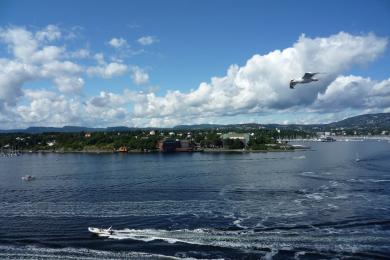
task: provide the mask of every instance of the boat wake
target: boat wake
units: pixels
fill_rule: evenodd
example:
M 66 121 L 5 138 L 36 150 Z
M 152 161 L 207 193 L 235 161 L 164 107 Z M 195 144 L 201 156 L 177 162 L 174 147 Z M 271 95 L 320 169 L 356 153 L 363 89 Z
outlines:
M 354 253 L 361 251 L 380 250 L 389 252 L 390 247 L 380 248 L 376 247 L 379 240 L 383 239 L 383 244 L 386 244 L 385 240 L 388 234 L 378 232 L 375 238 L 367 237 L 365 232 L 334 230 L 337 231 L 340 243 L 334 244 L 334 236 L 329 227 L 322 229 L 318 227 L 316 228 L 304 227 L 300 229 L 278 229 L 266 231 L 258 231 L 255 229 L 229 230 L 207 229 L 202 228 L 194 229 L 163 230 L 161 229 L 127 229 L 116 230 L 110 235 L 105 234 L 103 236 L 111 239 L 122 240 L 128 239 L 146 242 L 149 242 L 157 240 L 166 242 L 170 244 L 181 243 L 204 246 L 212 246 L 236 249 L 262 250 L 266 249 L 287 250 L 294 251 L 299 248 L 315 248 L 320 251 L 328 251 Z M 351 238 L 351 232 L 355 235 Z

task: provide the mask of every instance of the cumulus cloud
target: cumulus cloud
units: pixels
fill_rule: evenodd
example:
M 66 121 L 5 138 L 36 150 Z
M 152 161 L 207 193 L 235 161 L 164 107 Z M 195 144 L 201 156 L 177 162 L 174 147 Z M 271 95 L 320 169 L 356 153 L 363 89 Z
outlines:
M 40 41 L 53 41 L 61 38 L 61 32 L 60 30 L 57 26 L 53 25 L 49 25 L 44 29 L 39 31 L 35 33 L 36 38 Z
M 62 126 L 70 122 L 76 123 L 77 122 L 81 122 L 82 108 L 80 102 L 74 99 L 70 99 L 63 95 L 59 95 L 55 92 L 44 90 L 24 90 L 24 97 L 29 101 L 29 105 L 22 105 L 16 108 L 22 124 L 31 125 L 39 125 L 46 124 L 56 126 Z
M 100 120 L 106 123 L 118 123 L 123 125 L 124 120 L 129 114 L 128 110 L 120 106 L 127 102 L 125 102 L 122 97 L 111 93 L 101 92 L 99 97 L 95 97 L 88 101 L 85 107 L 85 111 L 90 115 L 90 119 Z
M 149 79 L 149 75 L 146 71 L 142 69 L 137 66 L 133 66 L 131 69 L 132 74 L 131 75 L 133 82 L 138 85 L 144 84 L 148 83 Z
M 1 59 L 0 76 L 0 103 L 14 106 L 19 97 L 23 95 L 21 88 L 25 83 L 40 80 L 50 80 L 57 86 L 59 91 L 64 92 L 70 92 L 74 91 L 79 92 L 84 83 L 81 75 L 83 71 L 82 67 L 69 60 L 64 60 L 64 57 L 68 57 L 65 47 L 61 46 L 49 45 L 51 41 L 61 39 L 61 32 L 57 26 L 50 25 L 45 28 L 34 33 L 23 27 L 10 27 L 4 28 L 0 27 L 0 41 L 7 45 L 11 57 Z
M 342 32 L 328 37 L 311 38 L 303 35 L 290 47 L 263 54 L 255 54 L 242 65 L 231 65 L 223 76 L 213 77 L 193 90 L 187 91 L 171 90 L 162 95 L 150 91 L 146 92 L 127 89 L 120 93 L 105 91 L 94 97 L 79 96 L 85 83 L 83 75 L 96 76 L 108 79 L 129 72 L 135 84 L 149 84 L 149 73 L 138 66 L 128 66 L 121 60 L 111 59 L 107 62 L 103 53 L 94 54 L 84 49 L 69 51 L 64 46 L 54 44 L 63 38 L 62 31 L 57 27 L 49 26 L 35 32 L 22 27 L 0 27 L 0 40 L 8 49 L 9 57 L 0 57 L 0 121 L 11 126 L 80 124 L 94 126 L 105 126 L 119 124 L 139 126 L 170 126 L 183 123 L 200 123 L 207 122 L 230 123 L 232 119 L 236 122 L 256 122 L 260 115 L 268 120 L 280 119 L 282 121 L 294 122 L 294 118 L 287 118 L 280 115 L 292 113 L 303 115 L 307 112 L 313 112 L 299 122 L 312 122 L 321 117 L 313 117 L 313 113 L 317 115 L 323 113 L 322 119 L 338 119 L 336 115 L 346 115 L 346 111 L 390 111 L 390 79 L 380 81 L 346 74 L 354 66 L 365 65 L 373 61 L 383 53 L 387 45 L 387 39 L 372 34 L 354 35 Z M 300 77 L 307 71 L 324 72 L 318 76 L 321 80 L 305 85 L 298 85 L 296 89 L 290 90 L 288 86 L 290 79 Z M 42 80 L 52 82 L 56 88 L 48 90 L 25 89 L 24 84 Z M 79 65 L 74 59 L 88 58 L 96 59 L 96 66 Z M 142 40 L 145 44 L 152 44 L 156 39 Z M 121 46 L 120 38 L 112 44 Z
M 21 63 L 5 59 L 0 59 L 0 112 L 3 105 L 15 106 L 19 98 L 23 93 L 21 88 L 24 83 L 29 81 L 34 78 L 34 75 L 38 73 L 37 68 L 33 67 L 35 66 L 21 64 Z
M 83 79 L 79 77 L 79 78 L 63 76 L 59 76 L 61 77 L 56 77 L 54 80 L 54 82 L 60 91 L 66 93 L 76 93 L 80 92 L 84 84 L 84 80 Z
M 92 98 L 88 101 L 88 105 L 92 105 L 94 107 L 106 107 L 104 108 L 111 107 L 116 107 L 120 105 L 122 105 L 126 103 L 126 99 L 121 95 L 118 95 L 116 94 L 103 91 L 97 96 Z
M 16 107 L 15 112 L 4 115 L 0 114 L 0 119 L 4 122 L 9 122 L 14 128 L 16 123 L 19 127 L 38 126 L 46 125 L 53 126 L 62 126 L 70 124 L 81 125 L 90 125 L 95 127 L 119 124 L 123 124 L 124 120 L 129 120 L 125 118 L 129 114 L 127 110 L 119 106 L 122 104 L 119 96 L 103 92 L 97 97 L 91 99 L 85 102 L 77 98 L 70 98 L 65 95 L 59 95 L 55 92 L 43 89 L 25 89 L 23 97 L 26 104 Z
M 111 63 L 94 67 L 90 67 L 87 69 L 87 73 L 91 76 L 99 76 L 106 79 L 111 78 L 115 76 L 119 76 L 124 74 L 127 70 L 127 65 L 121 63 L 113 62 Z
M 128 67 L 125 63 L 124 65 L 121 60 L 116 61 L 108 63 L 105 61 L 103 53 L 98 53 L 94 55 L 94 59 L 98 62 L 98 66 L 94 66 L 88 67 L 86 71 L 89 76 L 96 76 L 108 79 L 113 77 L 122 75 L 128 71 Z
M 128 44 L 126 40 L 122 38 L 113 38 L 108 42 L 111 47 L 118 48 L 124 47 L 128 46 Z
M 138 39 L 138 43 L 142 45 L 151 45 L 159 40 L 156 37 L 152 36 L 143 36 Z
M 329 84 L 335 80 L 337 76 L 355 65 L 365 64 L 374 60 L 386 49 L 387 39 L 378 37 L 373 34 L 355 36 L 343 32 L 324 38 L 308 38 L 303 34 L 293 46 L 282 50 L 276 50 L 264 55 L 254 55 L 243 66 L 231 65 L 224 77 L 214 77 L 208 82 L 201 83 L 197 89 L 186 93 L 179 91 L 169 91 L 163 96 L 157 96 L 153 93 L 133 94 L 138 97 L 134 100 L 134 114 L 139 117 L 166 117 L 174 115 L 183 117 L 187 115 L 224 116 L 241 114 L 260 113 L 282 110 L 295 110 L 307 108 L 314 105 L 319 93 L 325 92 Z M 288 87 L 289 79 L 301 77 L 307 71 L 318 71 L 327 73 L 321 75 L 320 81 L 307 86 L 303 85 L 292 92 Z
M 378 82 L 369 78 L 364 78 L 357 76 L 349 75 L 351 76 L 339 76 L 329 85 L 324 93 L 319 93 L 318 96 L 313 105 L 314 109 L 321 112 L 338 112 L 347 109 L 385 109 L 390 107 L 390 77 L 389 79 Z
M 94 55 L 94 59 L 96 60 L 99 65 L 103 65 L 107 63 L 105 62 L 104 58 L 104 54 L 102 53 L 98 53 Z
M 78 49 L 80 50 L 73 51 L 68 53 L 68 56 L 69 58 L 80 59 L 88 58 L 90 55 L 90 51 L 87 49 Z
M 2 27 L 0 30 L 0 40 L 7 44 L 9 51 L 11 51 L 16 59 L 23 61 L 29 61 L 31 57 L 35 52 L 38 48 L 38 41 L 35 39 L 33 34 L 29 31 L 22 27 L 13 27 L 4 29 Z

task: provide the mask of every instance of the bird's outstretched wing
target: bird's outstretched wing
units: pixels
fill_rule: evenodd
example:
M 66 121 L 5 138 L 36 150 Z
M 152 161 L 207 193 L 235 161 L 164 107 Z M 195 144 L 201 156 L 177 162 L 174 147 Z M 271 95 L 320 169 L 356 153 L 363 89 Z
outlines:
M 305 79 L 311 79 L 314 75 L 319 74 L 318 72 L 314 73 L 308 72 L 306 72 L 302 78 Z

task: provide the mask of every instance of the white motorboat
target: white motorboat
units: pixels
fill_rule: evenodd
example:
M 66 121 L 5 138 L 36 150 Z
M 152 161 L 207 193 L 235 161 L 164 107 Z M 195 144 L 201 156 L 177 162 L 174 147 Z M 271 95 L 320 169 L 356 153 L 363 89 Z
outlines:
M 361 160 L 357 152 L 356 155 L 355 161 L 358 162 Z
M 30 175 L 26 175 L 22 177 L 22 180 L 27 181 L 31 181 L 35 179 L 35 177 Z
M 108 237 L 113 234 L 114 234 L 114 231 L 111 226 L 107 229 L 102 228 L 88 227 L 88 231 L 96 235 L 104 237 Z

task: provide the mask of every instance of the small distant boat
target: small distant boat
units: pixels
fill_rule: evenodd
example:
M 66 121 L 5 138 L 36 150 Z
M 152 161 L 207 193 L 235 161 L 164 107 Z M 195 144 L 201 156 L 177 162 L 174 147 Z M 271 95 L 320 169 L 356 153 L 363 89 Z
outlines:
M 320 138 L 320 141 L 323 142 L 332 142 L 337 141 L 335 139 L 329 136 L 324 137 Z
M 356 156 L 355 161 L 358 162 L 361 160 L 362 159 L 360 159 L 358 154 L 356 154 Z
M 115 233 L 114 232 L 114 231 L 111 226 L 107 229 L 102 228 L 88 227 L 88 231 L 98 236 L 107 237 Z
M 291 145 L 293 148 L 298 149 L 310 149 L 310 146 L 307 146 L 299 144 L 295 144 Z
M 27 181 L 31 181 L 35 179 L 35 177 L 31 175 L 26 175 L 22 177 L 22 180 Z

